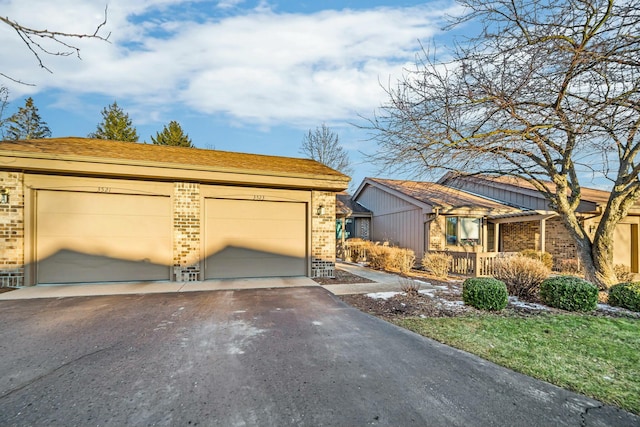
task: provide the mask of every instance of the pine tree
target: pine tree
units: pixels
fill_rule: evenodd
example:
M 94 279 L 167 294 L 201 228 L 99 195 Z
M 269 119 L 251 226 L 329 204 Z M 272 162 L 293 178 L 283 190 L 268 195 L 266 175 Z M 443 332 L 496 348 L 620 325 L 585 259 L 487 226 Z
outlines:
M 113 140 L 117 141 L 138 142 L 138 135 L 135 127 L 132 126 L 132 122 L 127 113 L 126 113 L 118 106 L 115 100 L 114 103 L 107 108 L 106 106 L 102 112 L 103 121 L 97 125 L 97 131 L 88 135 L 91 138 Z
M 164 126 L 162 132 L 157 132 L 155 137 L 151 136 L 152 143 L 156 145 L 176 146 L 194 148 L 191 139 L 184 132 L 179 123 L 175 121 L 171 121 L 169 124 Z
M 34 104 L 33 99 L 30 97 L 26 99 L 24 107 L 19 108 L 18 112 L 11 116 L 7 121 L 8 125 L 6 135 L 7 140 L 13 140 L 36 139 L 47 138 L 51 136 L 51 132 L 45 121 L 43 121 L 38 113 L 38 109 Z

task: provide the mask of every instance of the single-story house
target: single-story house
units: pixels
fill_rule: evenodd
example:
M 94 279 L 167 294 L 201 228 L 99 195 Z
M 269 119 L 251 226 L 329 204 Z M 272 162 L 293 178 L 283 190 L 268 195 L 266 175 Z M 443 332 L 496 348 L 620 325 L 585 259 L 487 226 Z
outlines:
M 370 240 L 371 232 L 371 224 L 372 212 L 357 202 L 353 200 L 351 196 L 345 192 L 341 192 L 336 195 L 336 240 L 343 241 L 352 238 L 359 238 L 365 240 Z
M 447 251 L 455 257 L 469 257 L 470 253 L 490 253 L 517 252 L 528 249 L 552 253 L 556 268 L 564 260 L 577 259 L 576 247 L 557 213 L 550 209 L 547 202 L 536 189 L 524 181 L 501 177 L 479 176 L 463 176 L 448 173 L 437 182 L 424 182 L 370 178 L 365 178 L 353 196 L 353 200 L 372 211 L 371 240 L 384 241 L 414 250 L 418 259 L 430 251 Z M 614 252 L 614 263 L 626 265 L 633 272 L 637 273 L 640 264 L 639 245 L 640 206 L 636 206 L 616 228 Z M 608 198 L 608 193 L 601 190 L 582 188 L 582 201 L 577 212 L 589 234 L 595 232 L 602 206 Z
M 293 276 L 333 277 L 335 264 L 335 194 L 348 187 L 349 177 L 312 160 L 70 137 L 20 141 L 0 141 L 0 286 L 19 286 L 37 284 L 167 280 L 184 281 L 244 277 Z

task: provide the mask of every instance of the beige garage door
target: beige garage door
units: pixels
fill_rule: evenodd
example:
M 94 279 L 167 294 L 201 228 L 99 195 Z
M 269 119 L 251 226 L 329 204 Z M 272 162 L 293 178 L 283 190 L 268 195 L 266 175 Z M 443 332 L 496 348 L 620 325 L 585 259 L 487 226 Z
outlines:
M 306 250 L 306 207 L 305 203 L 219 199 L 205 199 L 205 278 L 264 277 L 293 276 L 302 276 L 306 274 L 307 265 Z
M 105 282 L 147 280 L 168 280 L 172 258 L 171 247 L 171 206 L 169 197 L 98 193 L 91 193 L 39 190 L 36 196 L 36 241 L 37 283 Z

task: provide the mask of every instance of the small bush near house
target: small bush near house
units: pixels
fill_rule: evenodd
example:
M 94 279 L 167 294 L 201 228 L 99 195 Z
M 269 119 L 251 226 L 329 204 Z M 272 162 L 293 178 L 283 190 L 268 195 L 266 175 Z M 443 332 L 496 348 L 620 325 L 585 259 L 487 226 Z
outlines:
M 388 270 L 391 264 L 391 255 L 390 248 L 385 246 L 376 245 L 372 244 L 368 249 L 368 261 L 371 268 L 383 270 Z
M 640 312 L 640 282 L 631 282 L 629 283 L 620 283 L 611 287 L 609 290 L 609 296 L 608 300 L 610 305 L 625 308 L 633 311 Z
M 541 299 L 546 305 L 570 311 L 591 311 L 596 309 L 598 298 L 598 288 L 594 285 L 580 278 L 573 276 L 557 276 L 545 280 L 541 283 L 540 290 L 540 295 Z
M 415 260 L 415 255 L 414 251 L 410 249 L 396 248 L 391 248 L 393 256 L 393 262 L 392 269 L 400 271 L 402 273 L 406 273 L 410 271 L 414 266 Z
M 410 279 L 404 278 L 399 279 L 400 288 L 402 292 L 409 296 L 418 296 L 420 288 L 420 284 Z
M 439 252 L 431 252 L 425 254 L 421 261 L 421 263 L 424 269 L 430 272 L 435 276 L 439 278 L 447 278 L 449 270 L 452 260 L 452 256 Z
M 582 274 L 582 269 L 578 260 L 576 259 L 564 259 L 559 261 L 559 270 L 565 275 L 577 275 Z
M 499 280 L 503 281 L 507 286 L 509 294 L 525 300 L 535 301 L 539 293 L 540 285 L 550 274 L 550 269 L 540 260 L 521 255 L 505 258 L 497 258 L 494 265 L 494 277 Z
M 464 303 L 472 306 L 478 309 L 485 310 L 498 311 L 504 309 L 508 303 L 508 295 L 505 283 L 494 278 L 468 278 L 463 283 L 463 299 Z
M 553 267 L 553 257 L 550 253 L 528 249 L 529 250 L 524 250 L 520 252 L 520 256 L 521 255 L 528 258 L 535 259 L 541 261 L 550 271 Z
M 614 265 L 614 271 L 616 275 L 617 279 L 620 283 L 627 283 L 632 282 L 634 278 L 634 274 L 631 272 L 629 267 L 625 265 L 621 264 L 618 264 Z

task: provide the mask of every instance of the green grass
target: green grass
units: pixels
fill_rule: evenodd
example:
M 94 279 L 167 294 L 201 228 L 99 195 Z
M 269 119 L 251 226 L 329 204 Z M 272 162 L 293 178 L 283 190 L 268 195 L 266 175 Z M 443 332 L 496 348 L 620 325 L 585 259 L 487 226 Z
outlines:
M 441 342 L 477 355 L 493 362 L 522 373 L 616 406 L 640 415 L 640 319 L 599 317 L 584 315 L 542 315 L 530 317 L 520 317 L 489 314 L 470 317 L 411 319 L 397 320 L 397 324 L 408 329 Z

